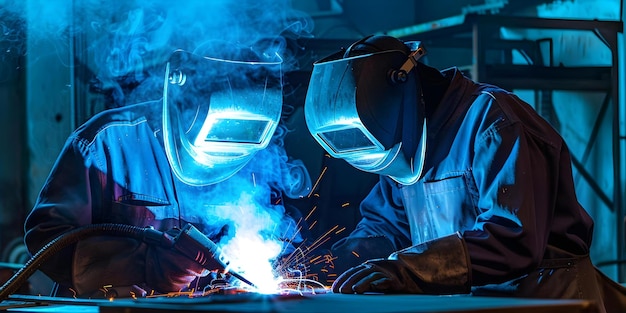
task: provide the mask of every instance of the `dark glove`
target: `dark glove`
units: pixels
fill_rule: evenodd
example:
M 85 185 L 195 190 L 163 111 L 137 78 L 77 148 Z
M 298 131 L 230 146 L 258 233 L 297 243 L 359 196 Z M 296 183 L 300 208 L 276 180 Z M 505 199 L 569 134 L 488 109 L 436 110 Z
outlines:
M 448 294 L 469 293 L 471 285 L 470 263 L 465 242 L 459 233 L 416 245 L 394 253 L 387 259 L 378 259 L 370 260 L 358 266 L 351 268 L 338 277 L 333 284 L 332 288 L 334 293 L 356 293 L 361 294 L 367 292 L 390 293 L 437 294 Z
M 187 287 L 193 280 L 199 276 L 206 276 L 209 272 L 204 269 L 199 263 L 183 255 L 178 251 L 172 248 L 165 248 L 158 246 L 149 246 L 146 256 L 146 284 L 151 288 L 160 293 L 175 292 L 180 291 Z
M 148 232 L 145 241 L 150 243 L 146 256 L 146 282 L 149 287 L 159 292 L 174 292 L 182 290 L 190 284 L 195 278 L 205 276 L 213 270 L 222 271 L 226 269 L 228 262 L 216 244 L 203 234 L 191 224 L 187 224 L 181 229 L 172 229 L 164 233 L 156 232 Z

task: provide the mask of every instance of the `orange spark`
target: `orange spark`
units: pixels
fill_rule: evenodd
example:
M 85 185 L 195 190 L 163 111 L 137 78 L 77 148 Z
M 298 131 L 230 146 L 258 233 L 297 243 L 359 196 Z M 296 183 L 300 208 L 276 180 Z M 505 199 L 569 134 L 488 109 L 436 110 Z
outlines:
M 334 257 L 330 254 L 326 254 L 325 256 L 324 254 L 324 257 L 326 261 L 326 263 L 332 264 L 334 262 L 331 262 L 337 259 L 337 257 Z
M 337 234 L 338 234 L 342 232 L 347 228 L 345 227 L 342 228 L 336 232 L 334 233 Z
M 339 225 L 336 225 L 322 235 L 310 245 L 307 249 L 309 251 L 313 250 L 321 245 L 330 239 L 331 238 L 327 237 L 330 233 L 334 231 L 338 226 Z
M 327 169 L 327 167 L 324 167 L 322 171 L 318 177 L 318 178 L 315 183 L 308 196 L 309 197 L 311 196 L 317 187 L 321 179 L 325 173 Z
M 350 252 L 357 257 L 357 258 L 361 256 L 360 255 L 354 251 Z
M 342 207 L 346 207 L 350 205 L 350 204 L 351 203 L 347 202 L 343 204 L 342 203 Z
M 321 254 L 320 256 L 318 256 L 310 260 L 309 263 L 314 263 L 317 259 L 321 258 Z
M 308 220 L 308 219 L 317 208 L 317 206 L 314 206 L 310 211 L 307 216 L 306 216 L 304 220 Z

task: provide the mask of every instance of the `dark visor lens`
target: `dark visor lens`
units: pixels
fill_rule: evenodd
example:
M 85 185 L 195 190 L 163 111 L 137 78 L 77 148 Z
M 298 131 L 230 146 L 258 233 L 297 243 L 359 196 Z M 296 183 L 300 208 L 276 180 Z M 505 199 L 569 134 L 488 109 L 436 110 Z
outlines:
M 349 128 L 348 129 L 344 129 L 319 133 L 320 138 L 336 153 L 344 153 L 377 148 L 376 144 L 369 139 L 359 128 Z
M 204 141 L 219 142 L 253 143 L 257 144 L 261 143 L 268 129 L 270 123 L 266 120 L 231 119 L 216 119 L 212 125 Z

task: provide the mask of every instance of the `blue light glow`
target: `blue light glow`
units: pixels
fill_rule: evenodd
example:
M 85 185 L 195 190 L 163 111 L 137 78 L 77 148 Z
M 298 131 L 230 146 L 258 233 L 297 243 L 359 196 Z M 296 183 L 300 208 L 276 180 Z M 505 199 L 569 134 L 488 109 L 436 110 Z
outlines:
M 28 42 L 52 41 L 59 50 L 48 53 L 75 55 L 77 63 L 88 68 L 98 82 L 98 87 L 110 93 L 115 103 L 109 106 L 122 106 L 161 98 L 163 94 L 163 74 L 168 57 L 177 49 L 188 51 L 200 56 L 209 56 L 226 60 L 242 60 L 242 53 L 259 56 L 257 60 L 280 55 L 283 71 L 295 70 L 299 65 L 287 47 L 287 40 L 310 36 L 313 26 L 312 21 L 305 13 L 292 9 L 290 0 L 205 0 L 174 2 L 167 0 L 142 1 L 56 0 L 42 1 L 0 0 L 0 42 L 8 42 L 14 46 L 7 48 L 26 53 L 25 39 L 21 37 L 28 29 Z M 293 198 L 308 194 L 311 187 L 310 179 L 303 164 L 288 158 L 281 142 L 286 131 L 265 116 L 233 115 L 233 109 L 221 119 L 259 121 L 259 133 L 253 134 L 255 139 L 237 138 L 259 144 L 266 149 L 257 153 L 253 161 L 230 179 L 211 186 L 188 186 L 187 198 L 181 198 L 180 205 L 183 218 L 203 226 L 209 237 L 209 229 L 226 230 L 219 244 L 230 257 L 232 264 L 260 286 L 273 279 L 272 260 L 282 253 L 290 253 L 285 246 L 291 239 L 299 239 L 295 222 L 285 215 L 283 203 L 270 203 L 274 192 Z M 206 138 L 218 140 L 216 130 L 202 129 L 197 139 L 206 144 Z M 215 73 L 195 73 L 194 81 L 216 78 Z M 187 76 L 174 77 L 178 86 L 188 85 Z M 263 97 L 267 96 L 238 94 L 232 99 Z M 182 186 L 179 195 L 186 194 Z M 28 24 L 36 18 L 38 23 Z M 201 197 L 197 191 L 204 189 Z M 5 54 L 1 51 L 0 62 Z

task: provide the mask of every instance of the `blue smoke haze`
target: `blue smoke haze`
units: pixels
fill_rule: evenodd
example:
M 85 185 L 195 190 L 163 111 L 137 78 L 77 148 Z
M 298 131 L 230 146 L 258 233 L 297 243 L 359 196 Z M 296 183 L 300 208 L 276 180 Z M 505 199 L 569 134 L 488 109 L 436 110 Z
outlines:
M 290 0 L 193 0 L 181 1 L 151 0 L 120 1 L 86 0 L 77 1 L 63 0 L 0 0 L 0 42 L 9 47 L 0 52 L 0 60 L 9 53 L 27 54 L 27 49 L 24 39 L 27 31 L 30 43 L 41 41 L 54 42 L 59 54 L 68 52 L 72 38 L 87 40 L 84 54 L 87 59 L 78 61 L 87 65 L 97 77 L 100 89 L 114 90 L 117 106 L 155 98 L 152 94 L 155 86 L 161 84 L 162 65 L 173 50 L 181 49 L 201 55 L 225 58 L 237 58 L 243 47 L 262 55 L 277 52 L 284 60 L 283 70 L 289 71 L 298 68 L 297 60 L 289 49 L 286 41 L 311 36 L 313 25 L 312 20 L 306 13 L 292 9 Z M 29 28 L 25 30 L 25 22 L 34 21 Z M 132 85 L 133 90 L 129 91 L 128 85 Z
M 298 69 L 299 65 L 295 55 L 300 48 L 293 44 L 298 38 L 311 36 L 313 25 L 311 18 L 304 13 L 293 9 L 289 0 L 194 0 L 181 1 L 161 0 L 110 1 L 97 0 L 0 0 L 0 60 L 29 54 L 28 47 L 42 41 L 54 43 L 57 50 L 46 52 L 61 55 L 68 55 L 73 45 L 81 50 L 76 54 L 77 66 L 87 66 L 97 82 L 96 90 L 111 92 L 116 107 L 162 97 L 164 65 L 172 51 L 180 49 L 200 55 L 221 58 L 241 59 L 243 53 L 255 53 L 259 59 L 278 53 L 283 60 L 282 72 Z M 215 186 L 213 195 L 221 195 L 224 199 L 211 199 L 213 203 L 236 206 L 243 209 L 242 201 L 249 200 L 250 207 L 265 210 L 260 219 L 268 219 L 269 229 L 262 230 L 271 237 L 285 236 L 274 232 L 284 221 L 284 206 L 271 206 L 267 201 L 271 186 L 286 196 L 295 198 L 306 195 L 311 187 L 310 178 L 302 162 L 288 159 L 282 143 L 286 130 L 280 126 L 270 146 L 259 154 L 233 179 Z M 240 215 L 218 217 L 216 221 L 239 223 Z M 216 209 L 215 212 L 201 211 L 192 213 L 206 216 L 227 213 Z M 197 209 L 208 207 L 198 204 Z

